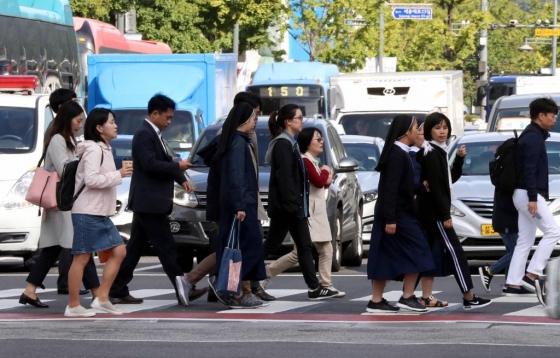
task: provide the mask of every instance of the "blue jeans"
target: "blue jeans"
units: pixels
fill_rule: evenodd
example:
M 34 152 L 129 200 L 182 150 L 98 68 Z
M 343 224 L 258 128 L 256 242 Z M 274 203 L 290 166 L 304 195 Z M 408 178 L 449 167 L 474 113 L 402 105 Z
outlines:
M 518 233 L 500 233 L 500 235 L 506 248 L 506 254 L 490 267 L 490 272 L 494 275 L 502 272 L 503 270 L 507 275 L 507 270 L 509 267 L 512 257 L 517 241 L 518 237 Z

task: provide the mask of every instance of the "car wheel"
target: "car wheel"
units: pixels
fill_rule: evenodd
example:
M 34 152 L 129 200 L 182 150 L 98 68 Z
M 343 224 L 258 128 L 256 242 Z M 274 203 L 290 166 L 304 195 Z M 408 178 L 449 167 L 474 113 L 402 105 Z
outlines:
M 338 209 L 336 214 L 335 229 L 335 235 L 332 244 L 333 248 L 332 267 L 331 272 L 337 272 L 340 270 L 342 263 L 341 243 L 342 225 L 342 215 Z
M 354 267 L 361 266 L 362 262 L 363 249 L 362 232 L 362 216 L 361 212 L 358 212 L 356 218 L 357 229 L 356 236 L 344 250 L 343 254 L 342 259 L 343 264 L 347 266 L 352 266 Z

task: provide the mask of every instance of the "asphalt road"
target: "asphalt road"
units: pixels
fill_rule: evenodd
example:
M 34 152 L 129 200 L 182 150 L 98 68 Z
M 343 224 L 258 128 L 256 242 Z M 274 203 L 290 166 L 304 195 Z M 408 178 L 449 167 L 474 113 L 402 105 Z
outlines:
M 39 292 L 40 299 L 52 306 L 47 310 L 16 304 L 24 285 L 26 275 L 19 261 L 0 259 L 0 357 L 96 357 L 103 356 L 126 357 L 300 357 L 304 356 L 331 357 L 509 357 L 557 357 L 560 344 L 560 322 L 547 318 L 535 298 L 521 300 L 502 297 L 499 293 L 504 277 L 496 277 L 490 293 L 483 296 L 495 299 L 495 303 L 477 311 L 466 312 L 462 310 L 460 293 L 453 278 L 437 279 L 435 285 L 436 297 L 450 301 L 450 307 L 424 314 L 364 315 L 365 307 L 371 293 L 371 287 L 365 276 L 365 264 L 358 268 L 345 268 L 333 276 L 333 285 L 347 293 L 346 297 L 322 302 L 311 302 L 306 299 L 304 281 L 299 272 L 288 273 L 274 279 L 268 291 L 279 298 L 268 307 L 254 310 L 229 310 L 219 303 L 208 303 L 204 297 L 185 307 L 177 305 L 169 282 L 155 257 L 144 257 L 130 286 L 135 295 L 145 297 L 145 304 L 120 306 L 128 313 L 117 318 L 101 314 L 89 319 L 69 319 L 62 316 L 68 297 L 56 294 L 56 267 L 46 279 L 47 292 Z M 401 283 L 389 283 L 385 295 L 390 301 L 398 299 Z M 475 292 L 483 295 L 480 279 L 474 275 Z M 83 306 L 90 302 L 90 295 L 82 296 Z

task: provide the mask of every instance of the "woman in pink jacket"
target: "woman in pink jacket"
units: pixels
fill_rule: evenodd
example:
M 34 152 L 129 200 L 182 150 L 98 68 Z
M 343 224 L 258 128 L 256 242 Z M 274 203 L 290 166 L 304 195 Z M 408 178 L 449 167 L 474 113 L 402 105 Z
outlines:
M 104 267 L 101 284 L 91 305 L 93 309 L 117 315 L 123 314 L 109 302 L 109 290 L 118 272 L 120 265 L 126 254 L 126 250 L 121 237 L 109 217 L 115 213 L 116 207 L 116 186 L 121 185 L 122 178 L 131 176 L 132 168 L 122 168 L 117 171 L 109 143 L 113 139 L 117 137 L 117 127 L 113 113 L 106 109 L 94 109 L 88 117 L 84 129 L 85 142 L 78 144 L 77 153 L 81 158 L 76 174 L 75 188 L 77 193 L 84 184 L 85 188 L 77 198 L 72 209 L 72 219 L 74 230 L 74 237 L 72 247 L 73 261 L 69 273 L 69 302 L 65 312 L 65 316 L 74 317 L 87 317 L 95 315 L 95 311 L 91 309 L 86 309 L 80 305 L 79 296 L 79 291 L 85 266 L 93 253 L 108 250 L 112 251 L 110 257 Z

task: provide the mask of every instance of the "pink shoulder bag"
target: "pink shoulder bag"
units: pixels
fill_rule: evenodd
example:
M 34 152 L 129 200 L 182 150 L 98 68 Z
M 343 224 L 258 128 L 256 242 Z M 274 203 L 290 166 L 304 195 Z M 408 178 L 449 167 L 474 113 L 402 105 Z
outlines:
M 30 203 L 39 207 L 38 216 L 41 216 L 41 208 L 48 209 L 53 209 L 57 208 L 56 193 L 56 184 L 60 179 L 58 174 L 56 171 L 50 172 L 41 168 L 40 166 L 44 158 L 45 158 L 47 149 L 45 149 L 41 158 L 38 163 L 30 186 L 25 198 Z

